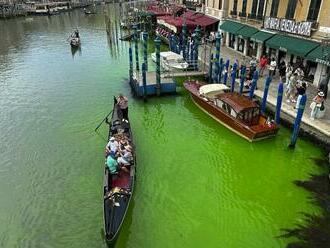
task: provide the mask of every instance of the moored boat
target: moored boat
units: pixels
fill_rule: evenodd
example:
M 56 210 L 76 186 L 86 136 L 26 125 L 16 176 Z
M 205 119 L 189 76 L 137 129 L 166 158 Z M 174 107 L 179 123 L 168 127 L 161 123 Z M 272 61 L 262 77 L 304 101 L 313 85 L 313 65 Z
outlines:
M 119 234 L 122 225 L 125 219 L 126 214 L 129 207 L 134 188 L 135 176 L 135 171 L 136 161 L 130 124 L 129 122 L 122 119 L 122 113 L 115 100 L 111 121 L 106 121 L 109 125 L 109 130 L 108 141 L 118 137 L 126 137 L 130 142 L 130 146 L 133 147 L 132 155 L 132 159 L 129 166 L 125 167 L 125 170 L 119 169 L 115 172 L 111 172 L 107 166 L 105 168 L 103 192 L 104 190 L 104 227 L 105 237 L 108 244 L 114 244 Z
M 190 92 L 192 99 L 197 106 L 213 118 L 237 134 L 246 139 L 250 142 L 275 136 L 279 128 L 276 124 L 260 112 L 260 107 L 256 102 L 247 97 L 236 92 L 230 92 L 229 88 L 223 84 L 204 84 L 197 81 L 188 81 L 184 83 L 184 87 Z
M 70 36 L 69 38 L 71 47 L 76 47 L 76 48 L 80 46 L 80 38 L 79 31 L 77 30 L 75 30 Z
M 189 66 L 189 64 L 184 60 L 183 56 L 180 55 L 176 53 L 169 51 L 165 51 L 167 52 L 160 52 L 160 63 L 162 67 L 166 70 L 176 69 L 179 70 L 184 70 L 188 68 Z M 156 53 L 152 53 L 151 56 L 153 61 L 156 62 Z

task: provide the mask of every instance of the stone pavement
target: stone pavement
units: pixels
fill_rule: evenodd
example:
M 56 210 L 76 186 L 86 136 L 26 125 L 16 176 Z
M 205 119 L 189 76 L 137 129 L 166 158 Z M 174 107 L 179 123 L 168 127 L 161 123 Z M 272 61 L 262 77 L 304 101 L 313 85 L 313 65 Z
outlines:
M 317 93 L 317 89 L 313 84 L 308 84 L 306 93 L 307 97 L 307 101 L 301 127 L 305 132 L 310 133 L 314 136 L 324 144 L 330 146 L 330 94 L 328 94 L 328 99 L 325 103 L 325 110 L 326 108 L 325 116 L 321 119 L 317 119 L 313 120 L 309 119 L 311 110 L 309 107 L 312 100 Z M 229 59 L 231 65 L 234 61 L 237 58 L 240 64 L 244 60 L 249 63 L 250 57 L 244 56 L 233 50 L 224 46 L 221 46 L 220 55 L 225 61 Z M 267 101 L 268 105 L 266 106 L 273 110 L 275 109 L 277 96 L 277 91 L 280 80 L 277 72 L 270 85 Z M 281 117 L 293 124 L 296 113 L 294 109 L 295 103 L 288 103 L 286 98 L 287 97 L 283 96 Z M 201 69 L 207 71 L 209 62 L 210 50 L 215 54 L 215 45 L 201 45 L 200 50 L 200 55 L 199 57 L 202 62 L 205 61 Z M 255 91 L 255 95 L 262 99 L 264 87 L 266 76 L 259 78 L 258 83 L 258 90 Z M 268 75 L 268 71 L 266 69 L 263 75 Z M 237 88 L 239 83 L 237 79 Z

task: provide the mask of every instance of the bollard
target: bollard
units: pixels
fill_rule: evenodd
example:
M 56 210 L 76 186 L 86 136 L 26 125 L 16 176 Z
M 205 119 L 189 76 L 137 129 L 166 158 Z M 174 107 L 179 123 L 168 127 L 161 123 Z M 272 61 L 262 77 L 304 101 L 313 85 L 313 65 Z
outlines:
M 257 69 L 254 73 L 253 77 L 252 84 L 249 94 L 249 97 L 252 101 L 252 99 L 254 95 L 254 91 L 256 87 L 258 78 L 258 74 Z
M 146 67 L 145 63 L 142 63 L 142 72 L 143 88 L 143 96 L 145 102 L 147 98 L 147 89 L 146 74 Z
M 294 123 L 294 127 L 293 132 L 291 137 L 291 141 L 289 145 L 289 148 L 294 148 L 297 140 L 300 127 L 300 125 L 302 118 L 305 107 L 307 96 L 306 98 L 306 94 L 304 94 L 301 99 L 299 105 L 299 107 L 297 115 Z
M 182 45 L 183 57 L 185 61 L 186 59 L 186 49 L 187 35 L 186 37 L 187 33 L 187 27 L 185 23 L 184 23 L 182 27 Z
M 272 80 L 272 77 L 268 76 L 266 79 L 265 84 L 264 92 L 262 100 L 261 110 L 261 114 L 262 113 L 264 114 L 266 109 L 266 105 L 268 93 L 270 84 Z
M 221 76 L 220 73 L 221 75 L 220 68 L 220 48 L 221 40 L 221 36 L 219 32 L 217 32 L 216 36 L 215 40 L 216 38 L 216 62 L 215 60 L 216 66 L 216 78 L 217 78 L 216 82 L 219 83 L 220 81 Z
M 213 82 L 212 78 L 213 74 L 212 76 L 213 71 L 212 73 L 213 67 L 213 54 L 211 54 L 209 64 L 209 74 L 208 72 L 209 78 L 208 79 L 209 83 L 212 83 Z
M 145 70 L 147 73 L 148 69 L 148 34 L 147 32 L 143 32 L 143 38 L 144 44 L 143 42 L 144 48 L 144 58 Z
M 282 102 L 283 92 L 283 84 L 281 81 L 278 87 L 277 103 L 276 106 L 275 122 L 278 126 L 280 123 L 280 115 Z
M 133 80 L 133 58 L 132 49 L 133 48 L 129 47 L 129 76 L 130 84 Z
M 139 71 L 139 60 L 138 45 L 138 39 L 137 30 L 137 26 L 135 25 L 133 26 L 134 32 L 135 45 L 135 49 L 136 65 L 136 70 Z
M 239 94 L 242 95 L 244 86 L 245 77 L 246 67 L 244 66 L 241 67 L 240 76 L 240 85 Z
M 154 41 L 155 42 L 156 54 L 156 85 L 157 91 L 156 89 L 157 96 L 159 96 L 161 92 L 161 84 L 160 67 L 160 47 L 161 41 L 159 36 L 158 35 Z

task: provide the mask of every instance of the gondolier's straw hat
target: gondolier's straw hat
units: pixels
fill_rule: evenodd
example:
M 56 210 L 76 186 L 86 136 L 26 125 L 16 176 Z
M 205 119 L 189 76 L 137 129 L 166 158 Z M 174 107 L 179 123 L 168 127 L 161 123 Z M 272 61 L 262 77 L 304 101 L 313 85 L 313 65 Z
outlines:
M 318 93 L 319 96 L 324 97 L 324 93 L 322 91 Z

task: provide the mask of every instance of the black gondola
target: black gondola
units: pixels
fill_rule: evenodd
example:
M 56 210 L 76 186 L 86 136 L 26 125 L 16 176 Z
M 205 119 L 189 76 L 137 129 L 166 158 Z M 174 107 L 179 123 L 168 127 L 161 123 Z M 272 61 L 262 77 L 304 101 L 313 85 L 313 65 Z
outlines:
M 133 149 L 132 153 L 133 157 L 131 164 L 129 167 L 129 172 L 120 169 L 116 175 L 112 175 L 107 167 L 105 167 L 104 180 L 104 226 L 105 236 L 107 243 L 113 245 L 116 241 L 125 218 L 131 199 L 133 192 L 135 179 L 136 161 L 135 151 L 133 143 L 133 139 L 129 122 L 122 121 L 122 112 L 114 100 L 114 107 L 112 113 L 111 121 L 106 121 L 109 125 L 109 129 L 108 142 L 115 134 L 123 134 L 129 138 Z

